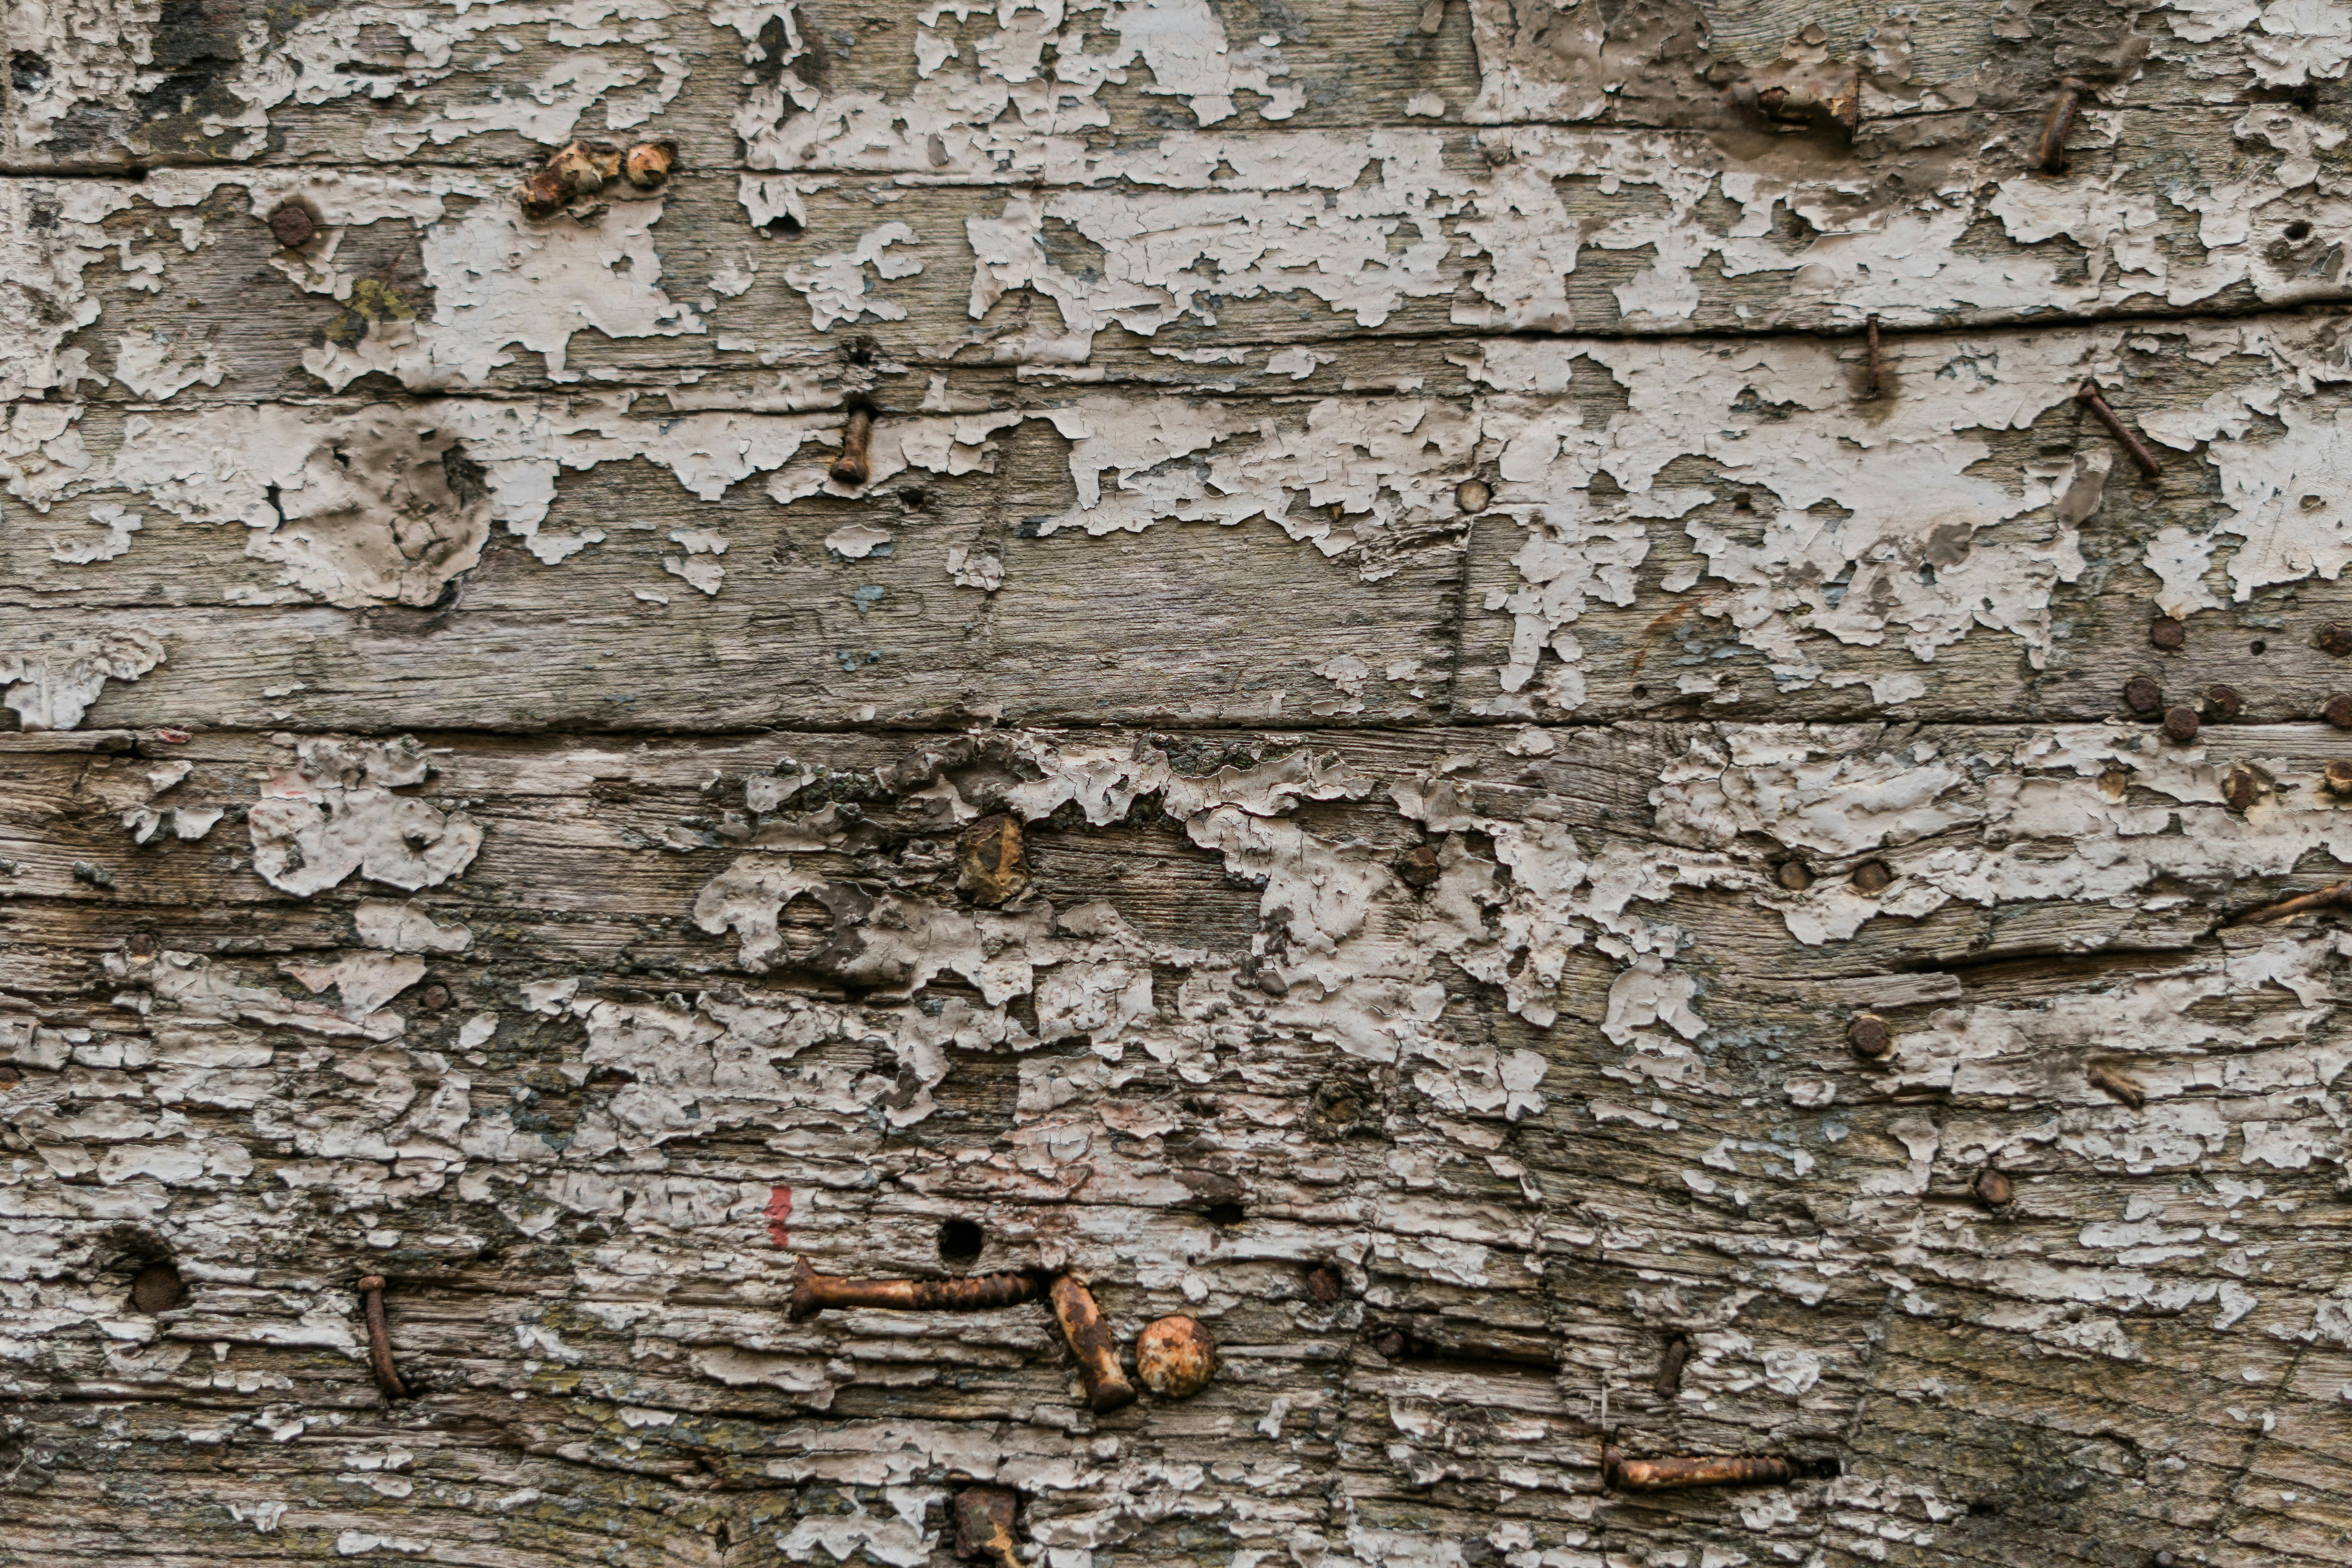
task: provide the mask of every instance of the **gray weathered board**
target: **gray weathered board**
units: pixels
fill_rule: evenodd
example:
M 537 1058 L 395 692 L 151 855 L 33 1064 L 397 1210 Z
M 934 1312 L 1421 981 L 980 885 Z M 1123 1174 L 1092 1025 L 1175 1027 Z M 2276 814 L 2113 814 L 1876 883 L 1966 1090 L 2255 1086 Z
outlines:
M 0 1565 L 382 1563 L 948 1568 L 958 1489 L 1011 1487 L 1033 1568 L 1545 1568 L 2341 1563 L 2352 1554 L 2352 1234 L 2338 915 L 2246 921 L 2352 866 L 2351 743 L 2321 715 L 2352 679 L 2352 0 L 1000 0 L 339 4 L 0 0 Z M 1076 1270 L 1120 1338 L 1184 1311 L 1220 1346 L 1206 1391 L 1093 1415 L 1047 1310 L 784 1313 L 797 1259 L 849 1277 Z M 572 137 L 676 143 L 670 181 L 526 217 L 520 181 Z M 1787 1459 L 1786 1482 L 1645 1494 L 1609 1486 L 1601 1453 Z M 1009 900 L 972 874 L 966 832 L 1003 815 L 1024 832 Z M 405 1398 L 378 1390 L 357 1280 L 373 1274 Z M 851 408 L 874 412 L 871 479 L 831 479 Z M 2150 477 L 2075 395 L 2089 378 L 2159 461 Z M 2063 172 L 2035 152 L 2066 79 L 2083 84 Z M 1855 124 L 1790 109 L 1845 83 Z M 316 232 L 289 250 L 266 221 L 291 203 Z M 1862 1014 L 1895 1037 L 1883 1060 L 1851 1048 Z

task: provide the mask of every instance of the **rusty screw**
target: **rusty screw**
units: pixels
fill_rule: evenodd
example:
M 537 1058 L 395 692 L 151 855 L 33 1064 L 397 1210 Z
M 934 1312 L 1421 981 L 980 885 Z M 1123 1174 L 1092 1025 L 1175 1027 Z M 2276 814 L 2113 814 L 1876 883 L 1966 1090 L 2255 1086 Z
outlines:
M 2202 717 L 2210 722 L 2232 722 L 2239 717 L 2242 706 L 2241 695 L 2234 688 L 2224 684 L 2217 684 L 2208 688 L 2203 700 Z
M 2185 627 L 2181 622 L 2170 616 L 2159 616 L 2151 621 L 2147 638 L 2153 646 L 2166 651 L 2178 650 L 2185 645 Z
M 1849 1023 L 1847 1033 L 1850 1047 L 1857 1056 L 1874 1060 L 1886 1057 L 1892 1049 L 1893 1037 L 1890 1026 L 1883 1017 L 1874 1013 L 1865 1012 L 1855 1014 Z
M 2352 761 L 2330 761 L 2323 769 L 2322 786 L 2327 793 L 2340 797 L 2352 796 Z
M 624 162 L 624 174 L 630 184 L 636 188 L 649 190 L 658 187 L 669 177 L 676 157 L 676 143 L 666 142 L 638 143 L 630 148 Z
M 387 1281 L 380 1275 L 367 1275 L 356 1281 L 356 1288 L 363 1296 L 370 1346 L 370 1364 L 377 1384 L 389 1398 L 404 1398 L 409 1394 L 394 1364 L 382 1298 Z
M 2222 782 L 2221 793 L 2226 803 L 2233 809 L 2244 812 L 2264 794 L 2263 779 L 2250 767 L 2241 763 L 2231 770 Z
M 289 201 L 282 203 L 271 212 L 267 221 L 273 237 L 283 248 L 295 249 L 308 244 L 315 235 L 316 227 L 312 215 L 303 206 Z
M 2107 429 L 2112 437 L 2124 447 L 2147 477 L 2153 479 L 2161 473 L 2160 464 L 2140 438 L 2124 423 L 2105 400 L 2095 381 L 2086 380 L 2078 390 L 2076 397 Z
M 974 1487 L 957 1493 L 952 1505 L 957 1534 L 955 1550 L 961 1558 L 985 1560 L 996 1568 L 1022 1568 L 1014 1550 L 1013 1530 L 1018 1495 L 1006 1489 Z
M 2162 725 L 2162 731 L 2167 739 L 2178 743 L 2187 743 L 2194 740 L 2199 732 L 2200 721 L 2197 710 L 2184 705 L 2176 705 L 2167 710 Z
M 1069 1346 L 1077 1359 L 1089 1408 L 1099 1414 L 1118 1408 L 1137 1399 L 1136 1390 L 1119 1365 L 1110 1331 L 1087 1289 L 1073 1276 L 1066 1274 L 1055 1279 L 1050 1291 L 1051 1303 Z
M 1884 861 L 1874 859 L 1864 863 L 1855 868 L 1852 875 L 1852 885 L 1865 895 L 1874 896 L 1884 891 L 1895 879 L 1895 875 Z
M 1882 363 L 1878 314 L 1873 313 L 1866 316 L 1866 331 L 1868 363 L 1868 397 L 1874 400 L 1882 396 L 1883 387 Z
M 867 482 L 871 472 L 869 447 L 872 424 L 872 413 L 862 405 L 849 409 L 845 424 L 842 450 L 831 465 L 829 474 L 834 482 L 846 488 L 856 488 Z
M 1611 1450 L 1603 1450 L 1603 1473 L 1607 1485 L 1618 1490 L 1652 1491 L 1710 1486 L 1738 1486 L 1786 1483 L 1795 1478 L 1796 1468 L 1788 1460 L 1776 1458 L 1717 1457 L 1629 1460 Z
M 2333 657 L 2343 658 L 2352 654 L 2352 623 L 2336 621 L 2326 624 L 2316 635 L 2315 643 L 2320 650 Z
M 1174 1315 L 1155 1321 L 1144 1329 L 1135 1342 L 1136 1375 L 1157 1396 L 1185 1399 L 1201 1391 L 1210 1380 L 1215 1366 L 1214 1344 L 1199 1321 L 1186 1315 Z
M 2323 708 L 2322 715 L 2330 725 L 2340 730 L 2352 730 L 2352 695 L 2339 693 L 2330 697 Z
M 2009 1177 L 1998 1170 L 1987 1168 L 1978 1173 L 1971 1184 L 1971 1190 L 1978 1200 L 1987 1207 L 1996 1209 L 2007 1206 L 2013 1199 L 2013 1186 Z
M 2141 674 L 2129 679 L 2124 689 L 2125 704 L 2131 711 L 2144 715 L 2156 713 L 2163 708 L 2161 689 L 2158 682 L 2148 675 Z
M 1789 891 L 1803 891 L 1811 885 L 1813 878 L 1810 869 L 1802 860 L 1793 858 L 1782 862 L 1774 871 L 1775 879 L 1779 886 Z
M 803 1320 L 822 1310 L 858 1308 L 912 1311 L 990 1310 L 1034 1300 L 1039 1293 L 1036 1279 L 1021 1273 L 999 1273 L 936 1280 L 886 1279 L 869 1280 L 817 1276 L 803 1258 L 794 1261 L 793 1291 L 787 1307 L 790 1319 Z
M 2065 143 L 2082 97 L 2093 90 L 2090 84 L 2072 76 L 2063 78 L 2035 146 L 2034 164 L 2042 171 L 2053 174 L 2064 173 L 2067 167 Z

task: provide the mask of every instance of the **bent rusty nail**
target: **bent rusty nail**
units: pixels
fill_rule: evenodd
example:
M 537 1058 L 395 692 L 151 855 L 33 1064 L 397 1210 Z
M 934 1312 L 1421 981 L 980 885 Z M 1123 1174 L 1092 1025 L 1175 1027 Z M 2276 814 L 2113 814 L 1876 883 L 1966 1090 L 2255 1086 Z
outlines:
M 2133 1110 L 2143 1109 L 2147 1095 L 2141 1085 L 2120 1068 L 2105 1062 L 2095 1062 L 2085 1068 L 2085 1077 L 2088 1082 Z
M 2090 84 L 2074 77 L 2062 79 L 2060 89 L 2036 144 L 2034 163 L 2045 173 L 2063 174 L 2067 168 L 2065 143 L 2082 97 L 2093 89 Z
M 1874 312 L 1866 317 L 1868 361 L 1868 396 L 1875 400 L 1882 395 L 1883 386 L 1881 348 L 1879 331 L 1879 316 Z
M 1607 1486 L 1618 1490 L 1654 1491 L 1707 1486 L 1740 1486 L 1786 1483 L 1796 1477 L 1797 1468 L 1787 1459 L 1775 1458 L 1715 1457 L 1630 1460 L 1612 1450 L 1603 1450 L 1603 1471 Z
M 408 1398 L 408 1393 L 394 1364 L 382 1298 L 387 1281 L 381 1275 L 362 1276 L 355 1287 L 362 1294 L 370 1344 L 370 1363 L 374 1378 L 384 1394 L 391 1398 Z
M 869 445 L 872 423 L 872 413 L 862 405 L 849 409 L 844 428 L 842 451 L 830 466 L 829 476 L 835 482 L 847 488 L 864 485 L 870 476 Z
M 1032 1300 L 1039 1293 L 1037 1280 L 1022 1273 L 1002 1273 L 943 1279 L 855 1279 L 818 1276 L 804 1258 L 795 1259 L 788 1317 L 798 1321 L 824 1309 L 866 1308 L 905 1311 L 977 1310 L 1008 1306 Z
M 1135 1401 L 1138 1394 L 1119 1365 L 1110 1331 L 1089 1291 L 1075 1277 L 1066 1274 L 1055 1279 L 1051 1289 L 1051 1303 L 1066 1339 L 1078 1362 L 1090 1409 L 1102 1414 Z
M 953 1502 L 957 1554 L 962 1558 L 986 1558 L 997 1568 L 1023 1568 L 1015 1553 L 1012 1531 L 1017 1501 L 1016 1494 L 1006 1489 L 975 1487 L 958 1492 Z
M 2230 927 L 2270 922 L 2308 911 L 2352 904 L 2352 880 L 2347 880 L 2307 893 L 2294 897 L 2237 915 L 2224 923 Z
M 2162 470 L 2159 462 L 2137 435 L 2129 429 L 2105 400 L 2095 381 L 2086 380 L 2078 390 L 2075 398 L 2094 414 L 2119 444 L 2123 446 L 2146 475 L 2150 478 L 2158 477 Z

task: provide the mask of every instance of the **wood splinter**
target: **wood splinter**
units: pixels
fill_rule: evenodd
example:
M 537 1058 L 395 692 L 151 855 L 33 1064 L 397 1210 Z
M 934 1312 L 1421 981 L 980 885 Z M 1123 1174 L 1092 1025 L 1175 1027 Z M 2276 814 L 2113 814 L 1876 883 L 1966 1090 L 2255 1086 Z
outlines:
M 1612 1489 L 1631 1491 L 1658 1491 L 1699 1487 L 1784 1484 L 1797 1478 L 1799 1468 L 1789 1460 L 1778 1458 L 1721 1457 L 1628 1459 L 1613 1450 L 1603 1450 L 1603 1472 L 1606 1484 Z
M 380 1388 L 389 1398 L 404 1398 L 410 1395 L 394 1363 L 382 1299 L 386 1281 L 383 1276 L 371 1275 L 361 1278 L 355 1287 L 362 1294 L 370 1344 L 369 1359 L 372 1372 Z
M 1015 1493 L 1003 1488 L 976 1487 L 959 1491 L 953 1501 L 957 1555 L 966 1559 L 982 1559 L 995 1568 L 1024 1568 L 1016 1553 L 1013 1529 L 1018 1499 Z
M 793 1285 L 787 1310 L 791 1320 L 803 1320 L 824 1309 L 867 1308 L 905 1311 L 981 1310 L 1013 1305 L 1034 1299 L 1039 1292 L 1036 1279 L 1021 1273 L 1002 1273 L 942 1279 L 853 1279 L 816 1275 L 804 1258 L 797 1258 L 793 1267 Z
M 1121 1368 L 1110 1331 L 1089 1291 L 1076 1277 L 1066 1274 L 1055 1279 L 1049 1297 L 1058 1321 L 1079 1365 L 1089 1408 L 1098 1414 L 1122 1407 L 1137 1399 L 1137 1391 Z

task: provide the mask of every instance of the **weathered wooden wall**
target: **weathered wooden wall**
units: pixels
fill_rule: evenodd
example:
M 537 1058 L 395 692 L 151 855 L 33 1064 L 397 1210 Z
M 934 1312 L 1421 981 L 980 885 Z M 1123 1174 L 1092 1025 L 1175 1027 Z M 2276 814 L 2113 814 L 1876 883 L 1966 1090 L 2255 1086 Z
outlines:
M 2351 854 L 2352 593 L 2352 185 L 2345 0 L 1071 0 L 371 5 L 0 0 L 0 1563 L 949 1564 L 960 1485 L 1013 1487 L 1034 1568 L 1736 1568 L 1740 1564 L 2338 1563 L 2352 1554 L 2352 1239 L 2337 917 L 2242 918 L 2340 879 Z M 784 1315 L 798 1258 L 846 1276 L 1077 1269 L 1120 1334 L 1189 1311 L 1223 1351 L 1206 1393 L 1091 1415 L 1046 1310 Z M 670 181 L 526 217 L 520 181 L 574 135 L 677 144 Z M 1604 1485 L 1602 1441 L 1627 1455 L 1784 1457 L 1787 1484 L 1642 1495 Z M 1018 892 L 975 888 L 964 835 L 1001 813 L 1025 830 Z M 378 1392 L 355 1281 L 373 1274 L 409 1398 Z M 2160 463 L 2148 476 L 2074 395 L 2090 377 Z M 852 408 L 875 416 L 871 480 L 829 479 Z M 2036 151 L 2065 79 L 2085 83 L 2061 172 Z M 982 1227 L 979 1258 L 942 1256 L 948 1220 Z M 315 233 L 289 249 L 267 221 L 291 203 Z M 1863 1014 L 1892 1030 L 1882 1060 L 1849 1044 Z

